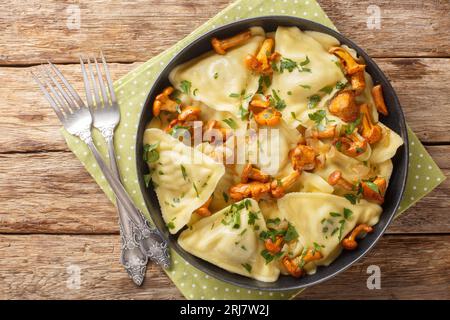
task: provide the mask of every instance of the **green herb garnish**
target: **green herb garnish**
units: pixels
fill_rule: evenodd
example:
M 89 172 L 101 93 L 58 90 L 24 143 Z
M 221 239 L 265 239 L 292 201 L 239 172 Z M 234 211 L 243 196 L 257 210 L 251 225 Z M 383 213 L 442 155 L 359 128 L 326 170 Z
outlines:
M 361 121 L 361 117 L 359 117 L 353 122 L 352 122 L 345 126 L 345 133 L 348 135 L 352 134 L 356 128 L 360 125 Z
M 190 94 L 191 88 L 192 85 L 190 81 L 186 80 L 182 80 L 180 84 L 180 85 L 182 92 L 188 95 Z
M 197 188 L 194 182 L 193 185 L 193 186 L 196 192 L 197 199 L 199 197 L 199 193 Z
M 182 165 L 180 165 L 181 170 L 183 178 L 186 182 L 187 179 L 187 173 L 185 167 Z
M 298 234 L 295 228 L 292 224 L 288 223 L 288 228 L 287 228 L 285 236 L 284 235 L 284 240 L 287 242 L 297 239 L 299 235 Z
M 144 174 L 144 182 L 146 187 L 148 188 L 149 186 L 149 184 L 151 180 L 151 174 Z
M 274 89 L 272 89 L 272 95 L 269 100 L 272 106 L 276 108 L 276 109 L 280 111 L 286 108 L 286 104 L 284 100 L 282 100 Z
M 317 107 L 318 103 L 320 102 L 321 98 L 319 95 L 313 95 L 308 98 L 308 107 L 309 109 L 313 109 L 313 108 Z
M 238 127 L 237 123 L 232 118 L 229 118 L 221 120 L 226 123 L 229 127 L 233 129 L 237 129 Z
M 245 268 L 248 273 L 251 273 L 252 270 L 252 266 L 250 265 L 251 264 L 245 263 L 241 265 Z
M 229 197 L 227 193 L 223 192 L 222 191 L 222 195 L 224 199 L 224 201 L 228 203 L 229 199 Z
M 333 86 L 326 86 L 322 88 L 318 91 L 323 92 L 327 94 L 330 94 L 333 90 Z
M 146 144 L 144 145 L 144 149 L 143 160 L 146 162 L 152 163 L 156 162 L 159 158 L 159 153 L 156 149 L 158 148 L 159 144 L 159 142 L 158 142 L 154 144 Z

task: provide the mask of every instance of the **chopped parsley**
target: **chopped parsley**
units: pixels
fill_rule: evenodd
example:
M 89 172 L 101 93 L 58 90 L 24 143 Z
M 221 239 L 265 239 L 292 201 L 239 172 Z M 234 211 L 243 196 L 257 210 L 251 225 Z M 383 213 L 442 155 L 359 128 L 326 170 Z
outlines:
M 258 82 L 258 88 L 257 92 L 261 94 L 264 92 L 264 89 L 270 87 L 271 83 L 271 77 L 267 75 L 261 75 Z
M 188 95 L 190 94 L 191 88 L 192 85 L 190 81 L 186 80 L 182 80 L 180 85 L 182 92 Z
M 229 118 L 221 120 L 226 123 L 229 127 L 233 129 L 237 129 L 238 127 L 237 123 L 232 118 Z
M 359 198 L 356 195 L 352 194 L 345 194 L 344 196 L 350 203 L 354 205 L 358 202 L 359 202 Z
M 249 213 L 248 220 L 248 224 L 250 225 L 254 225 L 256 220 L 260 219 L 258 217 L 258 213 L 256 212 L 250 211 Z
M 352 134 L 355 129 L 360 125 L 361 121 L 361 117 L 359 117 L 353 122 L 352 122 L 345 126 L 345 133 L 348 135 Z
M 222 192 L 222 196 L 223 196 L 225 202 L 228 202 L 229 201 L 229 197 L 227 193 L 226 192 Z
M 180 165 L 181 170 L 182 174 L 184 180 L 187 181 L 187 173 L 185 167 L 182 165 Z
M 309 119 L 315 122 L 318 127 L 321 123 L 326 117 L 326 111 L 324 110 L 319 110 L 313 113 L 308 114 Z
M 260 254 L 265 260 L 266 264 L 267 264 L 274 260 L 274 259 L 278 259 L 280 257 L 285 253 L 282 251 L 279 252 L 274 255 L 271 254 L 268 250 L 264 249 L 265 250 L 262 250 Z
M 199 90 L 197 87 L 195 90 L 194 88 L 193 95 L 196 96 Z
M 373 191 L 377 193 L 380 193 L 380 191 L 377 185 L 371 181 L 369 179 L 368 181 L 364 181 L 365 184 Z
M 326 86 L 322 88 L 318 91 L 328 94 L 330 94 L 333 90 L 333 86 Z
M 298 234 L 295 228 L 292 224 L 288 223 L 288 228 L 287 228 L 285 236 L 284 235 L 284 240 L 287 242 L 297 239 L 299 235 Z
M 146 162 L 153 163 L 159 160 L 159 153 L 156 149 L 158 148 L 159 144 L 159 142 L 158 142 L 154 144 L 146 144 L 144 145 L 144 149 L 143 160 Z
M 300 84 L 299 86 L 305 89 L 311 89 L 311 86 L 307 85 L 304 85 Z
M 278 110 L 281 111 L 286 108 L 286 104 L 284 100 L 282 100 L 274 89 L 272 89 L 272 95 L 269 100 L 272 106 Z
M 214 74 L 214 79 L 217 79 L 219 75 L 217 72 Z
M 238 93 L 231 93 L 230 92 L 229 97 L 234 98 L 240 98 L 241 95 Z
M 146 187 L 148 188 L 149 186 L 149 184 L 151 180 L 151 174 L 144 174 L 144 182 Z
M 268 224 L 279 225 L 281 221 L 280 218 L 276 217 L 278 218 L 273 219 L 269 219 L 265 222 Z
M 170 221 L 170 222 L 166 224 L 168 225 L 166 225 L 168 229 L 174 229 L 175 227 L 174 223 L 172 222 L 174 221 Z
M 347 220 L 351 217 L 353 213 L 350 209 L 346 208 L 345 207 L 343 212 L 345 220 Z
M 308 99 L 308 107 L 309 109 L 313 109 L 313 108 L 317 107 L 318 103 L 320 102 L 321 98 L 319 95 L 316 94 L 311 96 Z
M 346 84 L 340 81 L 338 81 L 335 86 L 335 88 L 339 90 L 343 89 L 346 85 Z
M 239 115 L 241 119 L 242 120 L 246 120 L 248 117 L 249 113 L 248 109 L 244 108 L 241 104 L 239 107 Z
M 241 265 L 245 268 L 248 273 L 251 273 L 252 270 L 252 266 L 250 265 L 251 264 L 245 263 Z
M 278 71 L 281 73 L 285 72 L 283 71 L 285 70 L 289 70 L 287 71 L 291 72 L 295 69 L 296 69 L 300 72 L 311 72 L 311 69 L 304 67 L 310 63 L 309 57 L 307 55 L 305 59 L 305 60 L 302 61 L 298 63 L 288 58 L 283 58 L 280 60 L 280 64 L 279 68 L 273 70 Z
M 196 185 L 195 184 L 194 182 L 193 185 L 193 186 L 195 190 L 197 198 L 199 197 L 199 193 Z
M 329 212 L 329 215 L 333 217 L 339 217 L 342 215 L 340 213 L 334 212 Z

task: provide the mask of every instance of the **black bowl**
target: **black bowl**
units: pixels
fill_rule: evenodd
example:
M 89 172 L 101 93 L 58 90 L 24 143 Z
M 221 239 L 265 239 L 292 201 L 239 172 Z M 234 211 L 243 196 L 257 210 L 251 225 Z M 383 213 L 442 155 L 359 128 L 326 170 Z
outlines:
M 406 181 L 408 166 L 408 141 L 406 124 L 398 99 L 389 81 L 377 65 L 364 51 L 351 41 L 337 32 L 324 26 L 311 21 L 289 16 L 265 16 L 237 21 L 220 27 L 206 33 L 195 40 L 177 54 L 165 67 L 150 90 L 140 118 L 136 144 L 136 157 L 137 171 L 140 188 L 153 221 L 173 249 L 187 261 L 195 267 L 216 278 L 232 284 L 252 289 L 277 291 L 304 288 L 324 281 L 340 273 L 357 261 L 371 249 L 382 235 L 393 218 L 402 198 Z M 374 228 L 374 233 L 368 234 L 355 251 L 344 251 L 329 267 L 319 267 L 314 275 L 306 276 L 299 279 L 288 276 L 282 276 L 274 283 L 265 283 L 229 272 L 196 257 L 183 250 L 177 243 L 177 235 L 170 235 L 162 218 L 157 198 L 153 190 L 145 186 L 143 175 L 149 171 L 143 160 L 143 136 L 146 124 L 152 119 L 152 102 L 157 94 L 169 85 L 168 76 L 171 70 L 176 66 L 200 55 L 212 49 L 210 42 L 211 37 L 225 38 L 238 33 L 253 26 L 263 27 L 266 32 L 275 31 L 278 26 L 296 26 L 303 30 L 317 31 L 331 35 L 341 42 L 356 50 L 364 59 L 367 65 L 366 71 L 373 77 L 374 83 L 382 85 L 386 103 L 389 107 L 389 115 L 385 117 L 381 116 L 381 121 L 401 136 L 406 143 L 399 148 L 393 160 L 394 169 L 385 198 L 382 215 L 379 222 Z

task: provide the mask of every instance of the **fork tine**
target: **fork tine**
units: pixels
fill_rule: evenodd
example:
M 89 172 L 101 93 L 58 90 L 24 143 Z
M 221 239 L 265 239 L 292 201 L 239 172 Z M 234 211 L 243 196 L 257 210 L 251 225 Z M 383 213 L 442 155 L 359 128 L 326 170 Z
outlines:
M 96 107 L 100 108 L 101 106 L 101 101 L 100 99 L 98 87 L 93 70 L 90 60 L 89 56 L 87 59 L 87 60 L 90 74 L 93 86 L 95 98 L 96 103 Z
M 57 92 L 60 98 L 62 94 L 63 99 L 60 100 L 63 106 L 66 105 L 62 102 L 65 100 L 68 109 L 69 110 L 65 109 L 66 113 L 70 113 L 70 111 L 75 111 L 77 106 L 76 105 L 72 99 L 63 88 L 60 84 L 50 72 L 46 67 L 42 66 L 42 68 L 46 74 L 49 79 L 51 80 L 58 90 Z M 47 85 L 51 88 L 53 87 L 47 83 Z M 56 92 L 56 89 L 52 89 L 55 90 Z
M 45 77 L 41 70 L 40 69 L 40 74 L 43 81 L 45 85 L 51 92 L 56 99 L 56 103 L 57 101 L 61 110 L 67 115 L 71 114 L 71 110 L 68 108 L 64 99 L 59 92 L 58 93 L 55 89 L 48 81 Z M 41 69 L 45 67 L 41 66 Z
M 104 83 L 104 80 L 101 72 L 100 71 L 99 65 L 96 58 L 94 56 L 93 60 L 94 59 L 97 75 L 97 76 L 101 91 L 103 100 L 103 105 L 104 107 L 108 107 L 109 105 L 109 100 Z
M 81 56 L 80 57 L 80 63 L 82 71 L 85 89 L 87 102 L 88 102 L 88 106 L 90 109 L 94 107 L 94 102 L 92 96 L 90 85 L 90 81 L 87 74 L 86 69 L 86 67 L 83 60 Z
M 48 63 L 52 68 L 56 74 L 61 80 L 70 93 L 77 103 L 79 107 L 85 107 L 84 103 L 78 94 L 66 79 L 56 66 L 49 61 L 47 61 Z
M 102 51 L 101 53 L 101 56 L 103 67 L 105 71 L 105 75 L 107 80 L 109 91 L 110 96 L 112 104 L 116 103 L 117 100 L 116 99 L 115 93 L 112 80 L 110 74 L 106 61 Z
M 50 104 L 57 116 L 62 123 L 64 123 L 65 119 L 65 117 L 64 115 L 59 108 L 56 102 L 45 88 L 44 86 L 37 76 L 31 71 L 30 71 L 33 78 L 38 85 L 40 89 L 43 93 L 45 97 Z

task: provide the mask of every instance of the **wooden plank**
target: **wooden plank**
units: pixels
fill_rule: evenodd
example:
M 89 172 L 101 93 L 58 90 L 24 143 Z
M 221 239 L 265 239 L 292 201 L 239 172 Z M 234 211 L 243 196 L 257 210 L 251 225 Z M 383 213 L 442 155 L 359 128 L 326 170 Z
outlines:
M 160 269 L 150 266 L 146 280 L 140 289 L 134 286 L 118 262 L 120 248 L 118 236 L 112 235 L 95 236 L 63 235 L 0 235 L 0 299 L 178 299 L 182 297 L 176 288 Z M 445 236 L 385 236 L 366 257 L 339 276 L 305 291 L 297 299 L 363 299 L 425 299 L 450 299 L 449 292 L 450 275 L 447 271 L 450 262 L 449 235 Z M 366 284 L 367 278 L 366 269 L 372 265 L 380 266 L 381 272 L 381 290 L 368 290 Z M 70 273 L 68 267 L 80 268 L 81 283 L 78 290 L 67 284 L 70 280 Z
M 444 112 L 450 99 L 450 85 L 447 81 L 450 77 L 450 59 L 377 59 L 377 61 L 390 78 L 399 96 L 409 124 L 424 142 L 450 142 L 450 137 L 450 112 Z M 57 150 L 68 150 L 62 137 L 59 132 L 59 122 L 47 102 L 30 77 L 29 72 L 37 67 L 30 68 L 0 68 L 0 78 L 3 79 L 0 88 L 0 132 L 5 133 L 0 135 L 0 153 Z M 81 74 L 78 65 L 61 65 L 60 68 L 79 92 L 83 92 Z M 115 79 L 131 70 L 141 63 L 133 64 L 111 64 L 111 70 Z
M 73 2 L 68 0 L 60 1 L 50 0 L 43 3 L 37 0 L 25 1 L 6 0 L 0 3 L 1 18 L 0 23 L 0 42 L 7 45 L 0 47 L 0 64 L 9 65 L 41 63 L 50 58 L 62 63 L 77 62 L 79 53 L 88 53 L 102 48 L 113 61 L 127 62 L 144 61 L 168 48 L 219 12 L 229 4 L 231 0 L 216 0 L 212 6 L 210 0 L 176 1 L 141 0 L 124 2 L 100 0 L 90 1 L 79 1 L 80 19 L 79 29 L 74 28 Z M 440 0 L 429 0 L 418 2 L 413 0 L 391 1 L 385 0 L 373 1 L 319 0 L 320 4 L 341 32 L 351 38 L 373 56 L 449 56 L 450 44 L 447 32 L 450 28 L 450 2 Z M 379 29 L 369 29 L 366 22 L 370 17 L 369 6 L 378 5 L 381 11 L 381 25 Z
M 418 136 L 421 141 L 426 142 L 442 143 L 450 141 L 450 133 L 448 129 L 450 126 L 450 114 L 442 111 L 449 109 L 447 107 L 450 100 L 450 85 L 448 81 L 450 74 L 450 59 L 411 59 L 407 58 L 395 59 L 388 59 L 384 58 L 375 60 L 391 81 L 401 103 L 407 122 L 411 128 Z
M 117 233 L 118 229 L 115 209 L 108 201 L 104 195 L 73 154 L 66 152 L 52 152 L 50 153 L 18 154 L 0 154 L 0 233 L 74 233 L 78 234 Z M 402 217 L 393 223 L 388 232 L 393 233 L 447 233 L 450 229 L 450 216 L 447 211 L 450 206 L 450 180 L 446 180 L 443 184 L 412 208 Z M 428 148 L 449 177 L 450 173 L 449 163 L 446 158 L 450 151 L 450 146 L 433 146 Z
M 0 133 L 0 153 L 5 152 L 23 152 L 49 150 L 68 150 L 64 140 L 59 131 L 61 126 L 59 121 L 45 98 L 31 77 L 30 72 L 32 70 L 36 71 L 37 67 L 31 68 L 0 68 L 0 79 L 2 79 L 2 84 L 0 87 Z M 74 88 L 84 97 L 84 90 L 81 72 L 79 65 L 61 65 L 60 68 Z M 113 79 L 117 79 L 142 63 L 135 64 L 110 64 L 111 75 Z

